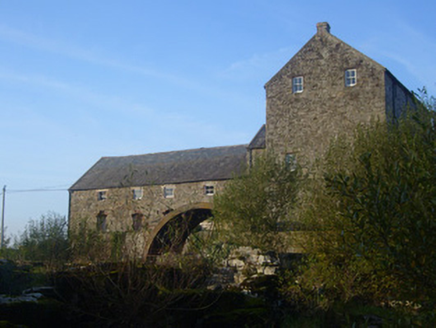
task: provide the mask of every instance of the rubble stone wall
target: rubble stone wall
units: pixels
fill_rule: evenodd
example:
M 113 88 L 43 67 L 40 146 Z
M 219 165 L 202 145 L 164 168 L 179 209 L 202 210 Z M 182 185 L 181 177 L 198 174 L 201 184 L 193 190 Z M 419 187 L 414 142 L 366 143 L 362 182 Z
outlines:
M 358 123 L 368 122 L 373 118 L 385 119 L 385 69 L 381 66 L 335 37 L 327 33 L 318 33 L 266 84 L 267 102 L 266 144 L 268 149 L 272 150 L 284 156 L 287 152 L 296 154 L 299 163 L 303 164 L 308 160 L 312 160 L 323 153 L 327 148 L 330 140 L 342 132 L 351 132 Z M 346 69 L 356 69 L 357 75 L 357 85 L 346 87 L 345 82 L 345 73 Z M 303 76 L 303 93 L 293 93 L 292 86 L 293 77 Z
M 176 210 L 180 207 L 201 202 L 206 202 L 213 203 L 214 196 L 205 194 L 205 186 L 214 186 L 214 193 L 220 192 L 226 181 L 206 181 L 181 184 L 146 186 L 142 187 L 143 191 L 143 195 L 141 199 L 133 200 L 133 189 L 140 187 L 117 188 L 94 190 L 74 191 L 70 193 L 70 229 L 75 229 L 79 223 L 85 224 L 90 229 L 97 229 L 97 217 L 99 213 L 105 213 L 106 217 L 106 232 L 116 232 L 133 231 L 133 220 L 132 215 L 139 213 L 143 215 L 144 221 L 144 229 L 150 231 L 158 224 L 161 218 L 171 211 Z M 174 188 L 174 197 L 168 198 L 164 198 L 164 187 Z M 106 192 L 106 199 L 102 200 L 98 200 L 98 194 L 101 190 Z

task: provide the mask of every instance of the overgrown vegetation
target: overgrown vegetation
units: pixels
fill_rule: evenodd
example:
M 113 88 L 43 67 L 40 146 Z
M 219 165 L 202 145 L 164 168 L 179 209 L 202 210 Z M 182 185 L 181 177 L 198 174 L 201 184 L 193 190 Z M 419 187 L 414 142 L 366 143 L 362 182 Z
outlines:
M 202 263 L 187 261 L 180 262 L 179 266 L 161 264 L 160 266 L 133 261 L 122 262 L 96 264 L 59 273 L 55 277 L 57 290 L 67 302 L 71 304 L 71 310 L 73 315 L 77 320 L 90 326 L 102 326 L 131 327 L 152 325 L 153 321 L 167 322 L 174 319 L 164 317 L 168 310 L 176 311 L 181 308 L 190 308 L 194 299 L 199 296 L 194 293 L 191 301 L 189 292 L 202 287 L 210 269 Z M 185 304 L 181 304 L 181 299 L 185 299 Z
M 422 312 L 435 311 L 436 291 L 436 189 L 436 146 L 435 113 L 426 107 L 412 112 L 391 125 L 381 122 L 374 122 L 369 125 L 359 126 L 353 139 L 342 137 L 333 142 L 325 159 L 319 163 L 306 195 L 303 217 L 314 232 L 304 242 L 309 257 L 292 278 L 285 281 L 285 291 L 290 298 L 312 307 L 332 308 L 339 302 L 345 303 L 358 301 L 364 304 L 385 305 L 394 304 L 412 312 L 418 309 Z
M 299 174 L 269 157 L 261 159 L 247 175 L 230 182 L 224 193 L 216 198 L 215 219 L 224 232 L 222 240 L 228 243 L 242 244 L 277 251 L 280 242 L 284 241 L 277 229 L 283 221 L 292 229 L 304 227 L 310 231 L 303 234 L 302 243 L 306 255 L 301 264 L 282 276 L 282 293 L 292 306 L 303 311 L 323 310 L 330 312 L 345 304 L 356 304 L 395 308 L 405 312 L 399 316 L 408 322 L 431 324 L 435 320 L 436 286 L 436 160 L 435 99 L 428 96 L 424 90 L 418 108 L 392 122 L 373 121 L 369 124 L 357 126 L 354 136 L 343 135 L 333 140 L 326 156 L 318 160 L 303 183 Z
M 44 262 L 47 266 L 52 267 L 65 263 L 69 258 L 68 225 L 65 217 L 53 212 L 49 212 L 38 220 L 30 220 L 26 226 L 24 232 L 15 240 L 13 248 L 16 250 L 14 253 L 17 260 L 24 261 Z
M 245 326 L 318 327 L 333 326 L 428 327 L 436 325 L 436 132 L 435 100 L 423 91 L 419 108 L 391 123 L 376 121 L 357 127 L 354 136 L 340 136 L 331 143 L 328 153 L 303 175 L 301 168 L 288 165 L 271 153 L 257 158 L 254 166 L 244 175 L 229 181 L 223 193 L 216 195 L 214 213 L 215 238 L 194 234 L 188 239 L 190 256 L 163 255 L 154 263 L 145 263 L 125 252 L 126 242 L 133 242 L 122 232 L 101 234 L 83 224 L 67 237 L 65 218 L 51 212 L 37 221 L 29 221 L 25 231 L 17 240 L 13 249 L 2 250 L 2 255 L 19 260 L 43 262 L 50 271 L 54 268 L 58 271 L 51 276 L 72 316 L 82 324 L 90 326 L 209 326 Z M 305 252 L 303 260 L 282 271 L 273 279 L 257 278 L 247 281 L 238 288 L 212 291 L 207 288 L 224 249 L 235 246 L 249 246 L 278 254 L 286 251 L 295 240 L 291 237 L 297 229 Z M 13 277 L 16 266 L 6 261 L 0 268 L 1 281 L 24 282 L 25 276 Z M 71 259 L 88 264 L 61 270 L 62 265 Z M 241 288 L 248 288 L 250 297 L 243 293 Z M 8 284 L 4 283 L 0 286 L 6 291 Z
M 300 170 L 276 159 L 273 153 L 268 153 L 255 159 L 255 163 L 245 174 L 230 181 L 222 194 L 218 194 L 214 200 L 214 220 L 218 235 L 218 239 L 223 243 L 238 246 L 250 246 L 267 251 L 283 251 L 287 246 L 287 240 L 278 234 L 288 230 L 298 222 L 292 213 L 296 205 L 301 177 Z

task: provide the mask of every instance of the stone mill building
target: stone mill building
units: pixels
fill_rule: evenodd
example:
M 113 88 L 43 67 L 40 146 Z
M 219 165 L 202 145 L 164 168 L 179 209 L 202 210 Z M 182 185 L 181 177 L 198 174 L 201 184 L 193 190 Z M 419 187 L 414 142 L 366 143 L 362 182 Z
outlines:
M 165 250 L 180 251 L 189 233 L 212 214 L 214 194 L 225 188 L 225 182 L 244 171 L 258 154 L 268 150 L 273 151 L 280 159 L 305 165 L 326 150 L 330 139 L 339 133 L 352 131 L 357 123 L 368 122 L 375 117 L 384 120 L 396 119 L 407 106 L 413 106 L 413 95 L 384 67 L 331 34 L 329 23 L 318 23 L 316 34 L 265 84 L 266 96 L 266 122 L 248 145 L 241 145 L 118 157 L 103 157 L 82 176 L 69 190 L 70 196 L 69 225 L 71 230 L 77 228 L 78 224 L 85 222 L 88 229 L 96 229 L 102 233 L 119 231 L 126 232 L 131 240 L 136 240 L 145 256 L 149 254 L 159 254 Z M 168 231 L 180 226 L 183 221 L 187 229 L 183 230 L 181 238 L 176 241 L 169 237 Z

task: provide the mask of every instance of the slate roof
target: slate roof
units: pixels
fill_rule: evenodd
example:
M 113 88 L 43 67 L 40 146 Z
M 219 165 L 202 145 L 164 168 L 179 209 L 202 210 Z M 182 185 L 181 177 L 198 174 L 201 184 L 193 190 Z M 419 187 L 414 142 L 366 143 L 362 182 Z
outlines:
M 266 126 L 264 123 L 250 143 L 248 147 L 248 149 L 263 149 L 266 147 L 265 140 L 266 130 Z
M 247 145 L 205 148 L 140 155 L 116 157 L 103 157 L 92 167 L 71 187 L 69 191 L 100 189 L 128 186 L 138 186 L 172 184 L 203 181 L 226 180 L 242 173 L 246 163 Z

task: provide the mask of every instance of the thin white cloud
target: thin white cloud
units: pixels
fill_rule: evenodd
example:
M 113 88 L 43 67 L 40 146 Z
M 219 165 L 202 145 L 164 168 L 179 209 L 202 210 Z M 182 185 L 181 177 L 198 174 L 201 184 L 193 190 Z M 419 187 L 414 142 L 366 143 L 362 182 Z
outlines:
M 95 110 L 99 109 L 121 111 L 124 113 L 129 112 L 137 114 L 148 115 L 154 113 L 154 110 L 146 106 L 135 103 L 129 103 L 119 97 L 111 95 L 95 93 L 86 88 L 74 85 L 48 77 L 39 75 L 24 75 L 15 73 L 5 68 L 0 66 L 0 78 L 7 81 L 28 84 L 39 88 L 50 89 L 60 92 L 91 105 L 96 106 Z
M 436 41 L 427 33 L 412 27 L 408 23 L 399 18 L 394 20 L 391 25 L 392 28 L 384 31 L 377 31 L 377 36 L 370 37 L 363 44 L 363 50 L 369 52 L 383 60 L 383 65 L 392 70 L 391 64 L 398 65 L 397 69 L 402 68 L 409 74 L 410 83 L 419 85 L 408 85 L 407 81 L 408 77 L 403 74 L 403 77 L 398 76 L 406 85 L 414 90 L 421 87 L 426 86 L 432 94 L 436 94 L 436 64 L 434 60 L 434 55 L 436 52 Z M 394 76 L 398 74 L 398 72 L 393 71 Z
M 406 55 L 402 55 L 397 52 L 389 52 L 384 51 L 379 52 L 384 56 L 397 63 L 404 68 L 413 79 L 414 80 L 408 83 L 418 83 L 418 85 L 406 85 L 416 92 L 417 88 L 427 87 L 431 94 L 436 94 L 436 67 L 434 63 L 419 56 L 414 56 L 412 61 L 409 59 L 410 57 Z
M 141 75 L 164 80 L 171 83 L 188 87 L 196 87 L 191 82 L 183 78 L 177 76 L 152 69 L 148 67 L 144 67 L 127 64 L 105 56 L 96 53 L 92 51 L 81 48 L 62 41 L 44 38 L 2 25 L 0 25 L 0 39 L 13 43 L 47 52 L 54 53 L 67 57 L 95 64 L 97 65 L 134 73 Z
M 401 57 L 397 59 L 406 66 L 409 72 L 414 75 L 416 79 L 420 81 L 423 85 L 419 87 L 426 86 L 432 94 L 436 94 L 436 63 L 434 59 L 436 52 L 436 39 L 428 34 L 411 27 L 410 25 L 402 23 L 402 28 L 405 34 L 405 39 L 409 40 L 408 48 L 406 53 L 408 59 Z M 396 58 L 396 56 L 392 57 Z
M 251 100 L 240 94 L 235 94 L 232 89 L 225 89 L 214 87 L 200 81 L 195 81 L 182 77 L 151 68 L 127 64 L 109 57 L 103 54 L 99 54 L 94 51 L 78 47 L 62 41 L 49 39 L 41 37 L 15 29 L 0 24 L 0 40 L 18 44 L 35 49 L 60 55 L 66 57 L 121 71 L 128 72 L 142 76 L 160 80 L 170 84 L 213 97 L 218 97 L 222 99 L 234 99 L 235 102 L 244 102 Z M 57 82 L 49 79 L 39 79 L 40 84 L 52 85 Z M 62 85 L 56 86 L 61 89 L 64 87 L 68 90 L 68 86 Z M 267 58 L 263 58 L 263 63 L 267 62 Z M 92 94 L 87 96 L 92 99 Z M 247 72 L 251 68 L 247 66 Z M 86 93 L 82 97 L 86 96 Z
M 287 47 L 276 50 L 277 51 L 260 54 L 254 54 L 248 59 L 232 63 L 231 65 L 222 71 L 219 75 L 226 78 L 237 78 L 242 79 L 251 78 L 254 76 L 261 76 L 266 74 L 270 74 L 284 65 L 286 62 L 296 51 L 293 47 Z
M 152 109 L 145 105 L 138 102 L 126 100 L 110 95 L 95 93 L 81 87 L 43 76 L 18 75 L 0 66 L 0 80 L 22 83 L 39 88 L 47 89 L 51 92 L 62 93 L 84 102 L 84 109 L 76 118 L 82 125 L 96 129 L 102 128 L 101 113 L 106 115 L 108 110 L 113 111 L 124 117 L 123 122 L 145 122 L 142 126 L 147 131 L 141 132 L 138 125 L 129 133 L 130 137 L 137 136 L 149 137 L 159 135 L 159 139 L 153 141 L 155 148 L 161 143 L 167 144 L 173 148 L 189 148 L 193 140 L 199 140 L 203 147 L 206 140 L 211 145 L 233 143 L 232 140 L 248 140 L 245 133 L 224 131 L 222 127 L 210 122 L 182 114 L 175 109 Z M 68 130 L 68 139 L 75 133 L 63 124 L 49 119 L 40 113 L 33 112 L 31 108 L 21 109 L 27 119 L 19 119 L 4 121 L 0 125 L 11 127 L 28 127 L 28 131 L 35 132 L 35 130 L 51 131 L 52 135 L 58 133 L 65 134 Z M 133 149 L 139 149 L 143 140 L 138 139 L 138 143 L 129 145 Z M 119 147 L 123 153 L 127 150 L 125 144 L 120 144 Z M 167 136 L 162 133 L 164 131 L 172 131 L 173 133 Z M 174 139 L 173 132 L 178 136 L 178 141 Z M 123 143 L 126 137 L 118 136 Z M 27 133 L 22 139 L 24 141 L 29 137 Z M 198 135 L 206 136 L 198 139 Z M 189 143 L 181 141 L 187 139 Z M 130 115 L 130 119 L 125 117 Z

